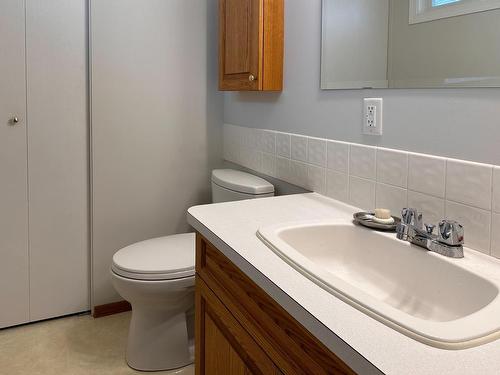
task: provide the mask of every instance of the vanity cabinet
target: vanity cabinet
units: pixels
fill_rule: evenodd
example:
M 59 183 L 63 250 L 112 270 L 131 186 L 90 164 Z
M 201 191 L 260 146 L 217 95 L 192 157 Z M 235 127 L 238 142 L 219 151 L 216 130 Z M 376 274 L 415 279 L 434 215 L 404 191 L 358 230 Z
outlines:
M 219 90 L 224 91 L 281 91 L 283 86 L 284 10 L 284 0 L 219 0 Z
M 216 248 L 201 235 L 197 233 L 196 250 L 196 375 L 274 374 L 355 374 L 352 370 L 299 323 Z

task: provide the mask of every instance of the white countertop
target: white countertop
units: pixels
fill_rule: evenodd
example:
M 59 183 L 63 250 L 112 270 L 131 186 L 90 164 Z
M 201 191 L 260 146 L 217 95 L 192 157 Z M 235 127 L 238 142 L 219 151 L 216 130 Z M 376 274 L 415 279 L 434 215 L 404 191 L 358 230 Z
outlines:
M 317 194 L 311 193 L 207 205 L 193 207 L 188 210 L 188 222 L 216 246 L 234 263 L 322 342 L 359 374 L 440 374 L 472 374 L 476 375 L 500 374 L 500 340 L 469 349 L 455 351 L 439 349 L 418 342 L 392 329 L 337 298 L 302 275 L 287 264 L 257 238 L 256 233 L 260 226 L 283 222 L 310 220 L 350 219 L 357 209 Z

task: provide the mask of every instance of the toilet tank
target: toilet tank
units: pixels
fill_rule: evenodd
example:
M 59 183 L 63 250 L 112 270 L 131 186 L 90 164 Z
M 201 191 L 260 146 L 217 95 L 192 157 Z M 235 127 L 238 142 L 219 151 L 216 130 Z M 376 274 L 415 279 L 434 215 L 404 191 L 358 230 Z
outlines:
M 211 186 L 212 184 L 212 202 L 215 203 L 267 197 L 274 196 L 274 186 L 267 181 L 257 176 L 245 172 L 229 169 L 218 169 L 212 171 Z

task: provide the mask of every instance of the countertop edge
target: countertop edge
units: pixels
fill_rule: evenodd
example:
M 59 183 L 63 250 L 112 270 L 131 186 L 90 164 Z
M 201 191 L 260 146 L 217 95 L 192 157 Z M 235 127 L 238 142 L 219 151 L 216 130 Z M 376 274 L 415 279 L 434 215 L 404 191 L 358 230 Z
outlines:
M 251 264 L 239 253 L 228 245 L 192 214 L 189 209 L 187 213 L 187 221 L 193 228 L 201 234 L 215 246 L 243 272 L 281 306 L 294 318 L 357 373 L 362 374 L 383 374 L 383 372 L 379 369 L 322 323 L 313 315 L 293 299 Z

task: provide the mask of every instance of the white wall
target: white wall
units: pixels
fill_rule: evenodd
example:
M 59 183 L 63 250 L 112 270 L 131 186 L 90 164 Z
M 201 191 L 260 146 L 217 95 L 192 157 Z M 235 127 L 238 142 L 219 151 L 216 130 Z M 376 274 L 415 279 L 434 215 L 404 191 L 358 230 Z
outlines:
M 217 90 L 216 1 L 194 0 L 111 0 L 91 2 L 92 93 L 93 261 L 93 305 L 99 305 L 120 300 L 110 283 L 109 270 L 113 253 L 123 246 L 152 237 L 189 231 L 184 215 L 188 207 L 209 201 L 209 173 L 213 165 L 220 162 L 222 102 Z
M 495 164 L 500 164 L 500 89 L 447 89 L 425 90 L 376 90 L 320 91 L 321 0 L 286 1 L 285 38 L 285 85 L 283 93 L 229 93 L 225 95 L 224 119 L 226 123 L 250 127 L 265 128 L 353 142 L 377 145 L 393 148 Z M 380 138 L 361 136 L 362 98 L 366 96 L 379 96 L 384 98 L 384 135 Z

